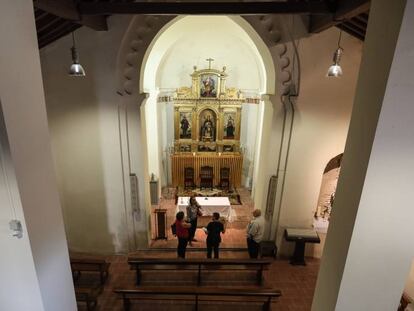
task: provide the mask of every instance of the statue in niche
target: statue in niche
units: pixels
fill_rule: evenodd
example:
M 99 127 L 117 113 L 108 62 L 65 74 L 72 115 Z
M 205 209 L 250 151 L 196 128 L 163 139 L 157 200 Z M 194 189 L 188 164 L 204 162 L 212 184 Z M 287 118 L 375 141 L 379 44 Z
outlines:
M 209 110 L 204 110 L 206 111 L 203 111 L 200 117 L 201 124 L 200 135 L 200 140 L 204 142 L 211 142 L 216 140 L 215 136 L 216 130 L 215 121 L 213 116 L 213 112 Z

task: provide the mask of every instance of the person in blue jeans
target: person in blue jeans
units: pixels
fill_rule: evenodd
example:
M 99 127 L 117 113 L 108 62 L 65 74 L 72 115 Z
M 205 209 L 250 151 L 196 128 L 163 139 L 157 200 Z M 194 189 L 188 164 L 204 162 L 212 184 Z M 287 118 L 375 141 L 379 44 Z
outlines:
M 221 233 L 225 233 L 224 225 L 223 224 L 220 220 L 220 214 L 216 212 L 213 215 L 212 221 L 207 225 L 206 229 L 207 237 L 206 241 L 207 247 L 207 258 L 212 258 L 212 253 L 214 250 L 214 258 L 219 258 L 219 245 L 221 241 Z
M 258 258 L 259 255 L 260 243 L 262 241 L 264 234 L 264 219 L 261 215 L 261 210 L 255 209 L 253 212 L 253 219 L 249 223 L 246 230 L 247 232 L 247 242 L 249 257 L 252 258 Z

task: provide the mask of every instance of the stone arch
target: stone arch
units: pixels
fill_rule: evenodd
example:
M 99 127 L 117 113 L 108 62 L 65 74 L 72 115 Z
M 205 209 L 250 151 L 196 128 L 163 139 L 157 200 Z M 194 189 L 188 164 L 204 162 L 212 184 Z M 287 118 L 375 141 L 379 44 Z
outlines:
M 144 88 L 142 84 L 142 66 L 148 54 L 148 50 L 160 34 L 180 17 L 166 16 L 149 16 L 136 16 L 132 19 L 125 35 L 118 53 L 117 64 L 117 93 L 121 95 L 136 95 L 143 92 Z M 280 17 L 276 15 L 266 15 L 262 16 L 251 16 L 245 17 L 235 16 L 230 18 L 244 29 L 258 46 L 259 50 L 263 53 L 267 67 L 273 60 L 272 68 L 266 68 L 269 80 L 274 76 L 276 80 L 276 85 L 269 85 L 266 89 L 266 94 L 271 94 L 286 95 L 289 91 L 292 80 L 292 64 L 291 59 L 288 55 L 288 48 L 286 44 L 287 38 L 286 31 L 281 25 Z M 269 48 L 269 54 L 267 54 L 265 47 Z M 297 57 L 296 52 L 293 57 Z M 272 75 L 272 70 L 276 71 Z
M 138 209 L 142 210 L 141 222 L 136 223 L 133 217 L 127 217 L 128 236 L 130 241 L 139 240 L 137 229 L 147 232 L 147 240 L 151 239 L 151 233 L 145 228 L 152 227 L 144 213 L 150 215 L 149 188 L 149 175 L 146 145 L 146 134 L 141 125 L 145 123 L 145 117 L 140 111 L 139 106 L 148 99 L 141 84 L 143 80 L 141 74 L 146 55 L 151 45 L 164 30 L 177 20 L 175 16 L 136 16 L 133 17 L 121 43 L 117 58 L 116 81 L 117 81 L 116 90 L 120 97 L 119 106 L 119 121 L 121 150 L 123 155 L 122 163 L 124 179 L 124 187 L 125 207 L 127 214 L 136 215 Z M 289 94 L 292 84 L 297 84 L 299 75 L 292 75 L 292 64 L 290 56 L 290 47 L 286 42 L 292 41 L 283 26 L 282 17 L 273 15 L 264 16 L 230 17 L 251 36 L 265 55 L 268 77 L 267 81 L 272 81 L 273 85 L 267 85 L 263 99 L 266 103 L 275 104 L 279 97 Z M 132 172 L 139 172 L 138 178 L 139 186 L 139 206 L 135 208 L 128 198 L 132 191 L 128 181 Z M 134 142 L 130 144 L 130 137 L 127 133 L 136 133 Z M 136 242 L 130 242 L 130 250 L 132 250 L 140 244 Z M 296 81 L 292 81 L 292 77 L 296 77 Z M 143 158 L 140 162 L 135 158 Z M 297 58 L 297 53 L 292 54 Z

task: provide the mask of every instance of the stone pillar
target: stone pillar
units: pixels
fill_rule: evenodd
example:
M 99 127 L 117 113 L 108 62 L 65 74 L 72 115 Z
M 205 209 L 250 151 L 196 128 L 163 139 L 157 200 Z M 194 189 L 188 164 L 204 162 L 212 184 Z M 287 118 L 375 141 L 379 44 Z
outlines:
M 10 151 L 10 163 L 14 172 L 16 195 L 10 204 L 14 206 L 16 217 L 23 222 L 23 238 L 8 242 L 8 252 L 2 252 L 1 259 L 10 262 L 11 266 L 1 265 L 1 291 L 10 294 L 0 299 L 0 310 L 21 310 L 72 311 L 77 310 L 63 221 L 52 158 L 41 72 L 32 0 L 5 0 L 0 2 L 0 66 L 2 74 L 0 78 L 0 91 L 1 103 Z M 1 227 L 6 229 L 8 219 L 1 217 Z M 21 271 L 29 271 L 27 279 L 25 274 L 11 274 L 11 271 Z M 36 286 L 27 286 L 26 282 L 33 282 L 33 273 L 35 273 Z M 2 228 L 1 236 L 11 234 Z M 15 261 L 20 263 L 24 261 L 25 265 L 15 267 Z M 27 258 L 19 258 L 20 254 Z
M 148 178 L 143 172 L 147 172 L 145 165 L 147 162 L 147 148 L 144 142 L 143 127 L 141 117 L 141 104 L 146 101 L 147 94 L 131 95 L 124 94 L 120 99 L 118 107 L 120 149 L 121 147 L 124 197 L 124 205 L 128 235 L 128 251 L 134 251 L 139 248 L 145 248 L 148 244 L 147 230 L 148 230 L 146 202 L 145 198 Z
M 267 164 L 269 156 L 268 153 L 269 143 L 271 140 L 271 132 L 273 117 L 273 107 L 270 95 L 262 95 L 262 99 L 259 105 L 259 114 L 257 123 L 262 125 L 257 134 L 257 137 L 255 149 L 256 149 L 254 163 L 253 184 L 253 188 L 252 190 L 255 208 L 261 209 L 263 213 L 265 212 L 266 199 L 269 179 L 272 174 Z
M 369 22 L 352 116 L 330 226 L 327 237 L 312 308 L 313 311 L 336 310 L 344 311 L 375 310 L 396 310 L 398 305 L 414 254 L 414 227 L 412 223 L 414 216 L 412 197 L 414 186 L 413 172 L 414 168 L 414 102 L 414 34 L 414 1 L 396 0 L 372 0 Z

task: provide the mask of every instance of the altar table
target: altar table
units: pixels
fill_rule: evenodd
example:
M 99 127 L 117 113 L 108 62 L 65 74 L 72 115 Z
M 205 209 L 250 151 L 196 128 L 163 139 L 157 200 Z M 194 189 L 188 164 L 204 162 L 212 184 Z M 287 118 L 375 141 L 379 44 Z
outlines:
M 196 200 L 200 206 L 200 209 L 203 215 L 204 216 L 213 215 L 214 212 L 218 212 L 221 217 L 225 217 L 230 223 L 234 217 L 234 213 L 231 207 L 230 201 L 229 201 L 228 197 L 196 197 Z M 177 204 L 177 211 L 183 211 L 186 215 L 186 209 L 189 203 L 189 197 L 178 197 Z
M 290 262 L 293 265 L 306 265 L 304 258 L 305 246 L 306 243 L 320 243 L 320 239 L 317 233 L 314 229 L 287 228 L 285 231 L 285 240 L 295 242 L 295 250 Z

